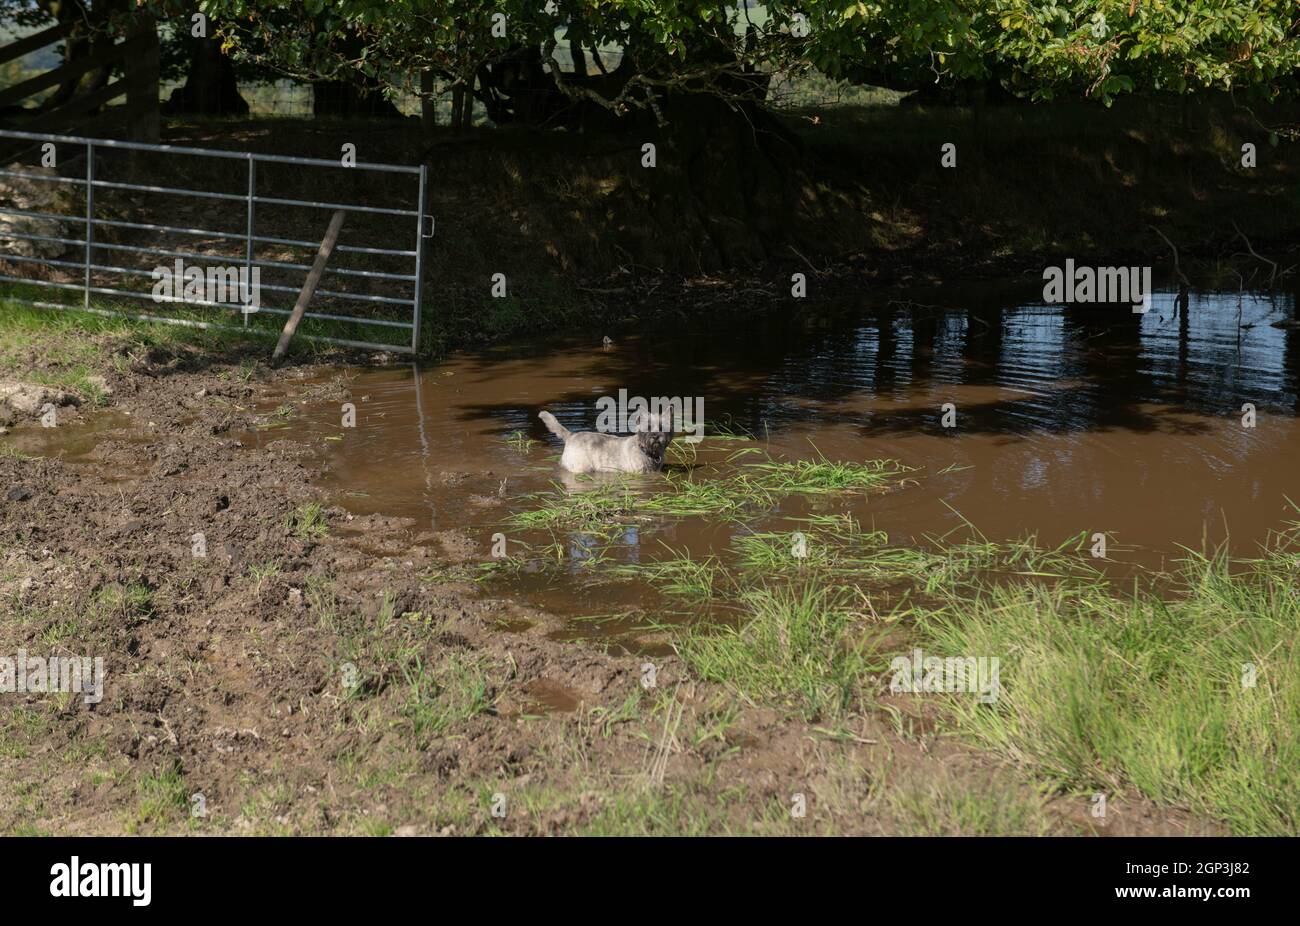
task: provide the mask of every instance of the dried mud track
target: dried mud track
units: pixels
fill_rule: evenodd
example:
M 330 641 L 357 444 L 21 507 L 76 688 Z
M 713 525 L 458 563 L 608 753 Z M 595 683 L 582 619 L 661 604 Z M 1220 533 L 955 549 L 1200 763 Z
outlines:
M 612 832 L 875 833 L 926 831 L 924 805 L 969 793 L 1007 794 L 1010 831 L 1076 832 L 1089 830 L 1084 800 L 1064 797 L 1039 805 L 1014 771 L 911 722 L 902 736 L 882 711 L 858 718 L 834 735 L 774 710 L 742 704 L 723 687 L 686 678 L 674 657 L 655 658 L 657 687 L 642 686 L 644 659 L 547 638 L 554 621 L 516 602 L 489 598 L 445 578 L 444 546 L 410 522 L 324 510 L 319 526 L 303 513 L 320 498 L 312 486 L 321 468 L 308 448 L 282 440 L 259 450 L 241 446 L 236 434 L 257 425 L 252 403 L 269 392 L 302 390 L 307 370 L 226 365 L 183 353 L 136 358 L 127 372 L 106 371 L 114 413 L 136 424 L 106 437 L 83 459 L 0 457 L 0 654 L 100 656 L 106 670 L 102 702 L 50 694 L 0 693 L 0 832 L 65 834 L 138 832 L 435 834 Z M 1179 815 L 1113 802 L 1111 832 L 1178 832 L 1190 827 Z M 337 381 L 313 396 L 345 401 L 347 384 Z M 63 427 L 101 410 L 63 409 Z M 790 813 L 802 793 L 807 815 Z M 193 555 L 200 532 L 207 555 Z

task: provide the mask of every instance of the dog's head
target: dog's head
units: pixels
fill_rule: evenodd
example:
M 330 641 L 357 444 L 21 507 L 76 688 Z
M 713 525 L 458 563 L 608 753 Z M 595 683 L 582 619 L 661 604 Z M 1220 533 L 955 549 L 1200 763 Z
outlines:
M 638 424 L 636 438 L 639 449 L 649 457 L 662 465 L 669 444 L 673 437 L 673 422 L 671 413 L 662 416 L 654 414 L 646 415 Z

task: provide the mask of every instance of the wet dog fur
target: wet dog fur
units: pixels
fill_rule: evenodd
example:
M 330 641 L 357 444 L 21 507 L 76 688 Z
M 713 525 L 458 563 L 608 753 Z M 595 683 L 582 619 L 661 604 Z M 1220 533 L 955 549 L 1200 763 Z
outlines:
M 549 430 L 565 442 L 560 466 L 572 473 L 613 472 L 646 473 L 662 470 L 668 446 L 673 437 L 671 415 L 665 420 L 650 414 L 637 432 L 627 436 L 619 436 L 595 432 L 572 432 L 559 423 L 551 413 L 542 410 L 539 416 Z

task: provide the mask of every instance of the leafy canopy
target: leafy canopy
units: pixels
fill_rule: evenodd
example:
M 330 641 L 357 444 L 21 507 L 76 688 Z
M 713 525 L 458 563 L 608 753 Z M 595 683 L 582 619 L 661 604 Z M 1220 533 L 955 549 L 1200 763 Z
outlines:
M 556 40 L 575 40 L 590 48 L 616 48 L 634 57 L 638 71 L 660 76 L 662 86 L 678 81 L 721 92 L 730 73 L 793 73 L 814 69 L 836 79 L 908 89 L 994 80 L 1016 94 L 1039 100 L 1074 94 L 1109 101 L 1118 94 L 1155 91 L 1186 92 L 1202 89 L 1251 90 L 1270 96 L 1294 90 L 1300 63 L 1300 6 L 1292 0 L 882 0 L 806 0 L 747 7 L 689 0 L 346 0 L 201 0 L 200 7 L 214 19 L 230 47 L 298 76 L 331 76 L 353 67 L 392 86 L 409 85 L 412 73 L 427 68 L 452 79 L 470 80 L 478 67 L 525 47 L 552 48 Z M 494 15 L 504 16 L 505 38 L 493 35 Z M 718 55 L 719 46 L 735 54 Z

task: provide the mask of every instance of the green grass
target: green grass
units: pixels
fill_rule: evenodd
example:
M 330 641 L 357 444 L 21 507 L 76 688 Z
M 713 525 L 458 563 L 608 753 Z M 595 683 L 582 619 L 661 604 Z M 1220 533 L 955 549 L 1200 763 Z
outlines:
M 242 330 L 204 329 L 104 316 L 74 310 L 62 311 L 29 306 L 16 299 L 49 299 L 48 293 L 24 284 L 5 284 L 0 287 L 0 377 L 37 383 L 69 391 L 92 405 L 107 403 L 106 379 L 113 374 L 129 374 L 139 363 L 166 363 L 178 357 L 230 362 L 248 356 L 270 356 L 270 342 Z M 213 321 L 213 316 L 181 309 L 168 314 L 200 321 Z M 139 311 L 139 305 L 118 305 L 100 300 L 94 307 L 117 311 Z M 301 351 L 318 349 L 294 343 Z
M 1007 782 L 995 779 L 984 781 L 977 771 L 961 775 L 949 772 L 935 778 L 899 779 L 879 797 L 901 835 L 928 836 L 1003 836 L 1046 835 L 1054 830 L 1055 824 L 1047 812 L 1045 794 L 1021 794 Z
M 1096 588 L 1081 594 L 1035 584 L 990 587 L 923 615 L 920 625 L 926 644 L 940 654 L 997 655 L 1001 660 L 1002 692 L 995 706 L 981 705 L 971 699 L 951 699 L 958 725 L 981 743 L 1028 766 L 1061 788 L 1082 791 L 1135 789 L 1157 801 L 1223 821 L 1234 833 L 1300 835 L 1300 599 L 1296 594 L 1298 573 L 1292 556 L 1276 553 L 1254 561 L 1233 563 L 1222 557 L 1193 556 L 1182 566 L 1178 595 L 1166 601 L 1149 592 L 1120 593 Z
M 524 432 L 516 430 L 505 439 L 506 444 L 516 451 L 526 454 L 542 442 L 528 437 Z
M 72 391 L 87 400 L 99 404 L 105 399 L 102 386 L 92 378 L 104 372 L 102 347 L 92 335 L 108 327 L 101 324 L 91 324 L 88 331 L 77 324 L 79 320 L 97 318 L 79 313 L 75 319 L 64 313 L 37 309 L 4 300 L 0 296 L 0 375 Z M 42 369 L 33 370 L 31 359 L 34 352 L 41 357 Z
M 603 795 L 599 811 L 575 829 L 575 835 L 600 836 L 648 836 L 661 835 L 694 836 L 744 833 L 750 828 L 738 826 L 732 819 L 735 802 L 745 799 L 740 790 L 711 793 L 701 788 L 667 786 L 659 790 L 633 791 L 612 789 Z
M 195 328 L 85 313 L 74 308 L 64 311 L 29 306 L 18 299 L 36 299 L 48 301 L 48 293 L 32 286 L 7 283 L 0 285 L 0 328 L 6 335 L 3 358 L 13 348 L 43 345 L 50 334 L 82 335 L 81 342 L 62 345 L 69 359 L 92 363 L 103 354 L 99 346 L 83 336 L 104 335 L 124 337 L 140 346 L 162 346 L 191 345 L 202 347 L 223 346 L 235 342 L 258 343 L 242 332 Z M 124 306 L 105 301 L 95 303 L 95 308 L 122 311 Z M 180 312 L 175 317 L 202 320 L 205 316 Z
M 134 819 L 128 822 L 128 831 L 137 832 L 143 827 L 159 827 L 179 822 L 187 817 L 189 789 L 179 764 L 173 763 L 141 777 L 137 783 L 137 804 Z
M 328 525 L 325 518 L 323 506 L 316 502 L 312 502 L 298 507 L 286 519 L 285 528 L 294 536 L 302 540 L 312 540 L 320 538 L 328 533 Z
M 398 612 L 394 595 L 386 589 L 373 616 L 342 606 L 331 579 L 316 578 L 308 581 L 304 596 L 319 629 L 336 636 L 335 650 L 326 660 L 331 685 L 353 708 L 349 721 L 364 730 L 394 727 L 402 729 L 419 749 L 425 749 L 437 738 L 457 732 L 455 728 L 490 708 L 494 702 L 488 664 L 443 647 L 435 642 L 443 623 L 419 612 Z
M 262 587 L 267 580 L 277 577 L 281 571 L 280 563 L 273 561 L 251 564 L 248 568 L 248 574 L 254 585 L 254 594 L 260 594 Z
M 673 639 L 675 650 L 699 677 L 722 683 L 749 704 L 775 703 L 795 709 L 810 719 L 833 717 L 854 704 L 872 661 L 872 653 L 863 635 L 859 619 L 846 590 L 784 585 L 751 589 L 741 596 L 746 618 L 740 626 L 695 627 Z
M 3 725 L 0 729 L 0 757 L 19 759 L 27 758 L 31 753 L 30 747 L 40 743 L 52 734 L 54 727 L 54 719 L 52 714 L 30 708 L 14 707 L 8 714 Z
M 76 639 L 79 635 L 81 630 L 79 622 L 74 618 L 55 621 L 44 629 L 39 638 L 45 646 L 54 646 L 63 641 Z
M 91 616 L 98 620 L 116 625 L 150 618 L 154 615 L 153 591 L 142 583 L 134 582 L 125 584 L 115 583 L 103 587 L 93 596 L 88 609 Z
M 191 353 L 232 359 L 240 355 L 269 357 L 275 336 L 282 330 L 284 317 L 267 314 L 250 316 L 250 326 L 241 327 L 238 316 L 225 316 L 210 310 L 169 307 L 165 315 L 183 320 L 229 326 L 202 328 L 86 313 L 76 309 L 59 310 L 34 307 L 17 300 L 51 301 L 49 293 L 32 285 L 0 283 L 0 373 L 74 391 L 90 402 L 103 402 L 105 394 L 95 378 L 113 371 L 126 372 L 135 359 L 156 351 L 167 353 Z M 331 328 L 309 319 L 304 322 L 299 335 L 313 334 L 373 341 L 374 326 L 336 324 Z M 91 307 L 130 314 L 153 309 L 135 302 L 97 298 Z M 290 349 L 295 353 L 322 357 L 333 350 L 332 346 L 298 336 Z M 33 351 L 42 357 L 42 369 L 33 372 L 31 361 Z
M 880 532 L 864 532 L 846 515 L 805 518 L 801 530 L 740 534 L 730 551 L 697 559 L 683 551 L 607 570 L 612 579 L 639 579 L 670 598 L 688 603 L 714 620 L 658 625 L 695 676 L 725 685 L 743 702 L 780 708 L 822 722 L 869 709 L 891 651 L 918 646 L 937 657 L 998 657 L 1001 693 L 993 705 L 969 696 L 919 695 L 940 704 L 955 731 L 1036 775 L 1050 789 L 1080 794 L 1135 791 L 1162 805 L 1183 808 L 1243 834 L 1299 834 L 1300 826 L 1300 555 L 1292 532 L 1254 560 L 1192 555 L 1171 575 L 1150 575 L 1128 587 L 1099 574 L 1080 536 L 1047 548 L 1029 538 L 1015 542 L 937 537 L 917 548 L 894 548 Z M 946 808 L 925 794 L 898 808 L 916 832 L 1037 832 L 1045 819 L 1033 799 L 1002 808 L 993 793 L 954 794 Z M 804 536 L 806 556 L 792 554 L 797 533 Z
M 525 496 L 524 501 L 540 503 L 536 508 L 515 513 L 507 523 L 521 529 L 575 530 L 608 535 L 618 532 L 626 524 L 655 517 L 685 517 L 700 516 L 739 518 L 772 508 L 785 496 L 879 490 L 898 485 L 910 468 L 890 459 L 859 462 L 804 461 L 780 462 L 769 459 L 758 462 L 742 462 L 732 470 L 713 477 L 667 473 L 660 492 L 643 492 L 631 478 L 611 483 L 592 483 L 590 488 L 577 493 L 559 485 L 551 492 Z M 732 455 L 733 460 L 761 451 L 749 447 Z
M 433 742 L 491 707 L 490 682 L 483 666 L 471 658 L 453 654 L 435 667 L 429 667 L 419 657 L 403 667 L 405 698 L 400 710 L 407 723 L 407 730 L 417 749 L 426 750 Z

